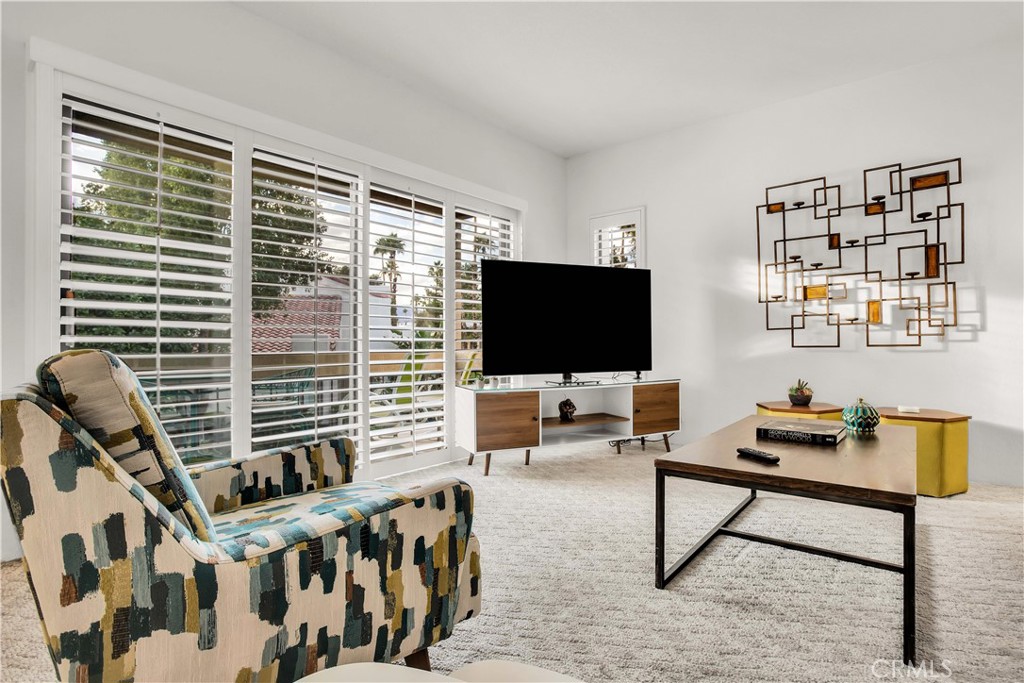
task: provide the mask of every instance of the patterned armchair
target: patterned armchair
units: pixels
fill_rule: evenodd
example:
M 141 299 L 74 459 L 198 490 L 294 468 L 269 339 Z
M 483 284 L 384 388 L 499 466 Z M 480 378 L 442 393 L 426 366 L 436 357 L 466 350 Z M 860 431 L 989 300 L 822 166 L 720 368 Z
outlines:
M 3 401 L 0 464 L 4 494 L 20 538 L 47 645 L 60 678 L 66 681 L 292 681 L 322 668 L 355 661 L 386 661 L 417 654 L 450 635 L 455 624 L 481 609 L 479 547 L 472 533 L 472 488 L 456 478 L 403 491 L 374 482 L 352 483 L 354 449 L 351 439 L 331 440 L 261 457 L 183 468 L 133 372 L 111 353 L 74 350 L 49 359 L 39 369 L 40 388 L 29 386 Z

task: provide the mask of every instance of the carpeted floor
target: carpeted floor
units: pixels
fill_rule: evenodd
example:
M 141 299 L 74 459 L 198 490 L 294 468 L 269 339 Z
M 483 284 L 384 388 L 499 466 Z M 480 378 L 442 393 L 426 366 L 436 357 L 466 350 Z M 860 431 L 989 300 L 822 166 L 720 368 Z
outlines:
M 661 451 L 631 445 L 618 458 L 610 448 L 581 447 L 535 450 L 530 467 L 523 465 L 521 455 L 495 455 L 490 477 L 482 477 L 482 465 L 453 464 L 393 479 L 400 482 L 447 476 L 460 476 L 476 488 L 475 529 L 482 546 L 484 605 L 483 614 L 460 625 L 451 639 L 430 650 L 435 669 L 446 672 L 472 661 L 495 657 L 525 661 L 591 681 L 874 681 L 883 680 L 1024 681 L 1024 526 L 1021 489 L 975 485 L 969 493 L 947 499 L 918 499 L 918 647 L 924 670 L 914 672 L 892 667 L 901 650 L 901 577 L 896 574 L 735 539 L 719 539 L 663 592 L 653 589 L 654 459 Z M 765 495 L 757 500 L 734 524 L 740 528 L 901 563 L 900 519 L 894 514 L 808 500 Z M 5 563 L 2 572 L 2 679 L 6 681 L 54 680 L 20 563 Z M 671 479 L 668 484 L 668 554 L 675 559 L 743 497 L 742 490 Z

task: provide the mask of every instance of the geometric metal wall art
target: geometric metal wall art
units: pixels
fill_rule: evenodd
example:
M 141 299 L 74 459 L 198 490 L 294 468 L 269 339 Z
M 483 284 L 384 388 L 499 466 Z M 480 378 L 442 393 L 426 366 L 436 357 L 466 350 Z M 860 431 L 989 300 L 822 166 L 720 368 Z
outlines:
M 823 177 L 766 187 L 764 203 L 757 206 L 758 301 L 764 305 L 767 330 L 790 330 L 792 347 L 815 348 L 839 347 L 843 330 L 864 334 L 868 347 L 921 347 L 924 337 L 942 337 L 958 324 L 956 282 L 950 279 L 950 267 L 964 263 L 964 204 L 953 199 L 962 179 L 960 158 L 907 167 L 897 163 L 863 170 L 862 199 L 845 202 L 842 188 Z

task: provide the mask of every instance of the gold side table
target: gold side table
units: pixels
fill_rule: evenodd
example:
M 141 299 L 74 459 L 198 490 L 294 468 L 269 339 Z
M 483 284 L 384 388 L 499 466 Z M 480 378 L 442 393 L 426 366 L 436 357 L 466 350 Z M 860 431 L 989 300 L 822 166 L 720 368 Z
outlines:
M 878 408 L 882 423 L 915 427 L 917 434 L 917 494 L 940 497 L 966 492 L 968 488 L 968 423 L 972 416 L 941 410 L 921 409 L 919 413 L 900 412 L 894 407 Z
M 807 406 L 794 406 L 788 401 L 772 401 L 770 402 L 760 402 L 756 403 L 758 415 L 794 418 L 835 420 L 842 420 L 842 407 L 827 403 L 812 402 Z

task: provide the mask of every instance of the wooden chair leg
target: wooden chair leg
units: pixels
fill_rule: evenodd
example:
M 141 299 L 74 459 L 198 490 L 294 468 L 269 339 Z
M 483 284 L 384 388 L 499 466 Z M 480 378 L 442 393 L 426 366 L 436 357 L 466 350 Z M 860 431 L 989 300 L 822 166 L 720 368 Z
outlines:
M 468 465 L 471 466 L 473 465 L 475 454 L 471 452 L 469 456 Z
M 489 476 L 489 471 L 491 460 L 491 455 L 492 455 L 489 451 L 485 456 L 484 476 Z
M 525 460 L 525 464 L 527 467 L 530 463 L 530 449 L 526 449 Z
M 669 441 L 669 435 L 667 434 L 663 434 L 663 438 L 666 452 L 670 452 L 671 449 Z
M 405 663 L 408 667 L 427 671 L 431 671 L 431 667 L 428 650 L 429 649 L 425 648 L 411 654 L 405 658 Z

